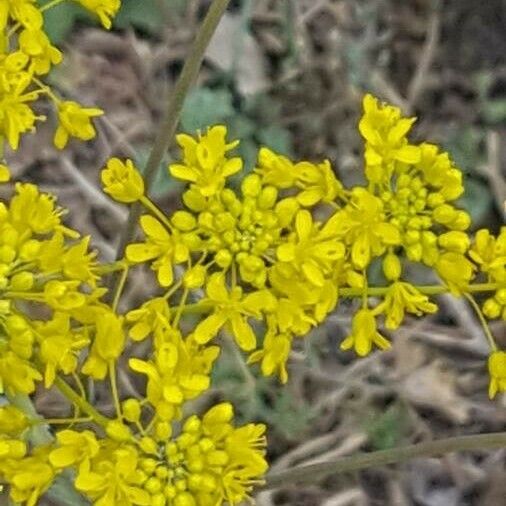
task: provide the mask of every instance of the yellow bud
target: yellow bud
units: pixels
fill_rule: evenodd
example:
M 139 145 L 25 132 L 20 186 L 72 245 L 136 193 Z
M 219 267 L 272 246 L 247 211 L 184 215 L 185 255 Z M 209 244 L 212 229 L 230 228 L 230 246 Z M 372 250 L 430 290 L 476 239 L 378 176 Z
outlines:
M 174 483 L 177 490 L 178 490 L 182 492 L 186 490 L 187 488 L 187 483 L 185 479 L 176 479 Z
M 167 478 L 168 474 L 168 470 L 166 467 L 160 466 L 158 468 L 157 466 L 155 473 L 158 478 L 162 480 L 164 480 Z
M 261 181 L 260 177 L 256 174 L 250 174 L 244 178 L 241 187 L 242 192 L 244 196 L 249 197 L 254 197 L 258 196 L 261 190 Z
M 464 211 L 460 210 L 459 210 L 455 219 L 451 222 L 450 227 L 456 230 L 463 231 L 468 229 L 471 223 L 471 218 L 469 214 Z
M 257 201 L 258 203 L 258 207 L 263 210 L 269 209 L 273 207 L 277 199 L 278 195 L 278 191 L 275 187 L 270 186 L 263 188 L 263 189 L 258 197 Z
M 207 208 L 207 199 L 196 189 L 190 189 L 183 193 L 183 201 L 186 206 L 193 211 L 200 212 Z
M 155 426 L 155 435 L 158 440 L 161 441 L 167 440 L 171 436 L 172 432 L 172 428 L 169 422 L 158 422 Z
M 26 291 L 30 290 L 33 286 L 34 282 L 34 275 L 29 272 L 23 272 L 16 274 L 11 278 L 10 283 L 12 290 L 19 291 Z
M 153 496 L 152 495 L 150 506 L 165 506 L 166 504 L 166 499 L 163 493 L 158 493 Z
M 179 230 L 186 232 L 193 230 L 197 224 L 195 217 L 191 213 L 184 211 L 176 211 L 172 216 L 171 220 L 174 226 Z
M 201 423 L 200 419 L 195 415 L 191 415 L 185 422 L 183 426 L 183 430 L 184 432 L 197 433 L 200 431 Z
M 106 431 L 107 435 L 112 439 L 119 442 L 123 442 L 132 439 L 132 434 L 128 426 L 127 426 L 118 420 L 113 420 L 107 424 Z
M 222 268 L 226 268 L 230 265 L 232 261 L 232 257 L 231 253 L 227 250 L 223 249 L 224 250 L 221 250 L 216 253 L 215 260 L 218 266 Z
M 501 313 L 501 306 L 494 298 L 490 298 L 485 301 L 485 302 L 483 306 L 483 312 L 485 316 L 491 319 L 493 319 L 498 318 Z
M 177 492 L 176 488 L 172 485 L 168 485 L 164 488 L 163 492 L 166 498 L 168 499 L 172 499 L 176 496 Z
M 152 494 L 155 494 L 161 491 L 162 487 L 162 485 L 161 481 L 157 478 L 153 476 L 146 481 L 143 486 L 145 490 Z
M 224 402 L 214 406 L 204 415 L 203 420 L 203 425 L 211 425 L 229 422 L 233 416 L 233 408 L 231 404 L 227 402 Z
M 4 263 L 11 263 L 16 257 L 16 251 L 13 247 L 6 245 L 4 245 L 0 247 L 0 261 Z
M 137 399 L 132 398 L 125 400 L 122 404 L 122 408 L 123 414 L 126 420 L 130 422 L 138 422 L 140 418 L 141 412 L 141 407 L 140 403 Z
M 179 493 L 174 499 L 174 506 L 196 506 L 196 502 L 192 495 L 186 492 L 182 492 L 184 493 Z
M 453 252 L 460 253 L 465 253 L 468 249 L 470 245 L 470 240 L 467 234 L 463 232 L 456 231 L 452 231 L 440 235 L 438 239 L 439 245 L 448 250 Z
M 399 257 L 392 253 L 388 253 L 385 257 L 383 261 L 383 271 L 386 279 L 390 281 L 394 281 L 398 280 L 401 274 L 401 263 Z
M 141 438 L 139 446 L 144 452 L 148 454 L 152 454 L 156 455 L 158 452 L 158 446 L 157 444 L 152 438 L 148 437 L 145 437 Z
M 506 288 L 502 288 L 497 291 L 495 295 L 495 300 L 501 305 L 506 305 Z
M 184 275 L 183 279 L 183 283 L 186 288 L 191 289 L 201 288 L 204 284 L 206 279 L 206 275 L 207 271 L 206 268 L 200 265 L 196 265 L 196 266 L 187 271 Z
M 435 221 L 441 224 L 447 225 L 457 219 L 457 211 L 451 206 L 447 204 L 442 204 L 444 205 L 439 206 L 434 209 L 433 216 Z
M 140 462 L 141 467 L 146 473 L 150 475 L 154 473 L 156 469 L 157 465 L 157 461 L 155 459 L 151 458 L 142 458 Z

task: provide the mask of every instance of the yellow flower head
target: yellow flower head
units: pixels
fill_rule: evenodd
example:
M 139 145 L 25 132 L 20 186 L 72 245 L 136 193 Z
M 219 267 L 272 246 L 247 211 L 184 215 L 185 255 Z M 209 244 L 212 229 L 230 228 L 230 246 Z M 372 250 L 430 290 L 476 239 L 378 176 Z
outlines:
M 492 400 L 498 392 L 506 392 L 506 352 L 502 351 L 493 351 L 488 358 L 488 369 L 490 377 L 489 390 L 489 396 Z
M 63 149 L 67 144 L 70 137 L 74 137 L 86 141 L 93 139 L 96 134 L 95 130 L 91 122 L 91 118 L 99 116 L 103 114 L 103 110 L 96 108 L 85 108 L 76 102 L 72 101 L 66 101 L 58 104 L 58 113 L 59 125 L 55 133 L 54 140 L 55 146 L 59 149 Z
M 121 0 L 77 0 L 83 7 L 90 11 L 94 13 L 99 17 L 102 24 L 106 29 L 110 29 L 112 25 L 111 19 L 115 16 L 121 6 Z
M 352 332 L 341 344 L 340 349 L 347 350 L 353 347 L 358 356 L 365 357 L 371 352 L 373 344 L 382 350 L 387 350 L 390 346 L 389 341 L 382 336 L 377 330 L 376 320 L 371 310 L 363 308 L 354 315 L 352 322 Z
M 385 325 L 387 329 L 395 329 L 400 326 L 404 318 L 406 312 L 419 316 L 425 313 L 433 313 L 437 311 L 437 306 L 429 301 L 428 297 L 420 293 L 415 286 L 410 283 L 398 281 L 390 285 L 384 301 L 384 310 L 386 318 Z
M 368 93 L 363 100 L 364 115 L 359 123 L 359 130 L 366 142 L 365 148 L 366 176 L 371 183 L 381 183 L 388 181 L 397 163 L 417 163 L 420 159 L 420 151 L 417 146 L 409 145 L 406 136 L 416 118 L 402 118 L 400 108 L 385 104 L 380 104 L 378 100 Z
M 127 160 L 124 162 L 117 158 L 113 158 L 108 161 L 106 168 L 101 171 L 101 178 L 105 193 L 109 194 L 111 197 L 119 202 L 130 203 L 137 201 L 144 195 L 144 181 L 140 173 L 131 160 Z
M 202 195 L 208 197 L 214 195 L 222 189 L 227 178 L 242 169 L 242 160 L 236 157 L 228 159 L 225 154 L 238 145 L 238 140 L 231 143 L 226 142 L 227 130 L 225 126 L 216 126 L 209 128 L 206 134 L 200 135 L 198 141 L 185 134 L 177 135 L 177 141 L 184 153 L 183 163 L 177 163 L 169 165 L 169 171 L 175 178 L 190 182 Z
M 30 64 L 29 69 L 38 75 L 47 74 L 52 66 L 62 61 L 62 53 L 56 47 L 52 46 L 48 37 L 42 30 L 31 30 L 27 29 L 22 31 L 19 37 L 19 44 L 20 48 L 30 59 Z

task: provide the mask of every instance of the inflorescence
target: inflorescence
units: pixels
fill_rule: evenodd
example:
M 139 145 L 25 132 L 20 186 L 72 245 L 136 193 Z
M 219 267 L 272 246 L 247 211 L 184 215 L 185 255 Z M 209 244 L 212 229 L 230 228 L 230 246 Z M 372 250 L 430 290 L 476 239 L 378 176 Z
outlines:
M 446 292 L 468 299 L 476 310 L 489 343 L 490 398 L 506 390 L 506 352 L 498 349 L 486 320 L 506 318 L 506 226 L 496 236 L 484 229 L 470 235 L 471 218 L 455 204 L 464 191 L 462 174 L 446 153 L 430 143 L 412 144 L 407 137 L 415 119 L 402 117 L 400 110 L 366 94 L 359 129 L 365 143 L 365 184 L 346 189 L 329 163 L 295 162 L 265 147 L 260 149 L 254 170 L 240 178 L 244 161 L 233 153 L 239 141 L 229 141 L 226 126 L 216 125 L 195 136 L 177 135 L 182 157 L 167 168 L 171 176 L 185 183 L 181 208 L 167 216 L 148 196 L 142 176 L 131 160 L 110 159 L 100 175 L 105 193 L 120 203 L 143 206 L 140 239 L 127 245 L 123 259 L 113 264 L 100 264 L 88 238 L 65 225 L 55 198 L 32 184 L 16 183 L 12 198 L 0 206 L 0 389 L 10 400 L 35 393 L 36 388 L 58 388 L 75 410 L 70 419 L 36 420 L 11 403 L 0 408 L 0 475 L 14 501 L 33 506 L 65 469 L 73 470 L 76 489 L 96 505 L 184 506 L 236 504 L 249 497 L 267 470 L 265 425 L 252 423 L 236 427 L 232 405 L 223 401 L 197 416 L 183 409 L 210 389 L 210 373 L 220 353 L 219 335 L 229 336 L 265 376 L 277 375 L 283 384 L 289 379 L 287 365 L 294 339 L 301 339 L 333 313 L 344 298 L 357 298 L 350 334 L 341 342 L 341 350 L 352 350 L 360 357 L 392 345 L 382 329 L 397 330 L 408 314 L 418 316 L 438 311 L 434 295 Z M 34 0 L 6 0 L 0 7 L 0 28 L 3 34 L 0 59 L 0 139 L 17 149 L 20 136 L 33 129 L 37 117 L 31 103 L 45 95 L 55 104 L 59 121 L 54 144 L 63 149 L 70 136 L 89 141 L 96 133 L 90 120 L 102 111 L 59 99 L 51 89 L 38 80 L 62 59 L 43 31 L 43 11 Z M 118 305 L 130 269 L 147 264 L 155 274 L 160 293 L 123 314 Z M 129 358 L 127 369 L 145 379 L 142 397 L 120 398 L 116 382 L 118 362 L 131 343 L 148 341 L 149 355 Z M 109 383 L 115 414 L 98 412 L 84 386 L 86 378 Z M 120 0 L 78 0 L 80 4 L 97 14 L 106 29 L 119 6 Z M 414 263 L 440 279 L 440 285 L 418 286 L 407 275 Z M 42 423 L 54 426 L 55 440 L 36 446 L 29 438 L 33 426 Z M 373 263 L 382 267 L 384 284 L 371 287 L 368 274 Z M 107 275 L 122 272 L 113 295 L 108 298 Z M 5 183 L 10 178 L 6 163 L 0 166 L 0 179 Z M 480 291 L 487 295 L 479 304 L 473 296 Z

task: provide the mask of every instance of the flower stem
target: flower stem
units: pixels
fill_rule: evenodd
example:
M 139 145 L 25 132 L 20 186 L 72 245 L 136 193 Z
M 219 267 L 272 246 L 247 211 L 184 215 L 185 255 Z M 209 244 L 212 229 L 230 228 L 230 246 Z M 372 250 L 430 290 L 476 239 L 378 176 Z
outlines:
M 441 285 L 416 285 L 417 290 L 423 294 L 428 295 L 437 295 L 450 292 L 449 286 Z M 481 283 L 469 285 L 466 290 L 471 293 L 493 291 L 497 290 L 498 285 L 494 283 Z M 363 288 L 341 288 L 339 291 L 339 295 L 343 297 L 359 297 L 363 296 L 364 290 Z M 367 287 L 367 296 L 380 296 L 385 295 L 388 291 L 390 287 L 387 286 L 383 287 Z
M 109 419 L 101 414 L 90 404 L 84 399 L 76 392 L 60 377 L 56 376 L 54 383 L 55 385 L 66 398 L 73 404 L 77 405 L 81 410 L 83 412 L 89 415 L 98 424 L 104 427 L 106 427 L 109 422 Z
M 461 436 L 420 443 L 412 445 L 345 457 L 335 461 L 324 462 L 303 466 L 298 466 L 294 468 L 267 475 L 265 489 L 270 489 L 295 483 L 314 483 L 315 481 L 331 474 L 355 471 L 377 466 L 396 463 L 419 457 L 426 457 L 467 450 L 480 450 L 500 448 L 506 448 L 506 432 Z
M 189 90 L 196 79 L 204 58 L 205 51 L 218 24 L 228 5 L 231 0 L 213 0 L 197 34 L 189 54 L 185 61 L 183 68 L 168 102 L 164 116 L 144 171 L 144 177 L 147 196 L 159 166 L 174 137 L 185 98 Z M 117 255 L 118 259 L 122 257 L 127 244 L 132 239 L 140 213 L 140 205 L 136 204 L 131 207 L 128 219 L 120 240 Z
M 496 351 L 498 349 L 493 336 L 491 332 L 488 324 L 478 304 L 472 295 L 467 293 L 463 295 L 469 301 L 475 312 L 482 326 L 484 332 L 486 336 L 492 351 Z

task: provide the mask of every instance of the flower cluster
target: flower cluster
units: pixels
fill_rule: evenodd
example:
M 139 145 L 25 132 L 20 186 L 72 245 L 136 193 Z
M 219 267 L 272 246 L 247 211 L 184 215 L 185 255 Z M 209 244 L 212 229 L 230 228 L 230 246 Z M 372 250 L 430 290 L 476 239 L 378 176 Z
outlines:
M 75 101 L 62 99 L 47 85 L 41 81 L 53 67 L 61 63 L 63 56 L 59 49 L 53 46 L 44 28 L 44 12 L 65 0 L 54 0 L 45 3 L 34 0 L 2 0 L 0 7 L 0 142 L 2 154 L 5 139 L 13 150 L 17 150 L 22 135 L 35 129 L 36 122 L 46 119 L 35 112 L 34 104 L 42 96 L 49 98 L 54 105 L 59 124 L 53 137 L 56 148 L 63 149 L 71 136 L 86 141 L 95 137 L 95 130 L 90 120 L 104 112 L 100 109 L 83 107 Z M 120 0 L 72 0 L 98 16 L 106 29 L 111 27 L 111 19 L 120 8 Z
M 473 247 L 468 232 L 470 216 L 454 204 L 463 193 L 462 174 L 446 154 L 430 143 L 412 144 L 406 138 L 415 118 L 403 118 L 398 108 L 380 103 L 368 94 L 364 99 L 364 113 L 358 127 L 365 141 L 365 185 L 346 190 L 327 161 L 316 164 L 305 161 L 296 163 L 263 147 L 260 151 L 255 171 L 243 178 L 238 195 L 229 178 L 242 169 L 241 159 L 228 153 L 238 144 L 227 140 L 225 126 L 215 126 L 195 139 L 183 134 L 177 137 L 184 159 L 168 166 L 171 175 L 189 184 L 182 198 L 185 207 L 169 216 L 151 209 L 140 219 L 145 239 L 126 248 L 126 260 L 132 264 L 149 263 L 162 287 L 170 287 L 174 280 L 174 266 L 179 265 L 187 271 L 182 281 L 186 290 L 205 288 L 205 295 L 198 304 L 210 313 L 195 328 L 194 339 L 201 344 L 209 342 L 222 328 L 228 329 L 241 349 L 251 353 L 249 362 L 260 362 L 264 375 L 277 373 L 284 382 L 287 378 L 286 363 L 293 338 L 303 336 L 335 309 L 340 296 L 354 295 L 362 297 L 362 307 L 355 315 L 350 336 L 342 344 L 343 349 L 353 348 L 361 356 L 367 355 L 374 345 L 386 350 L 390 342 L 377 331 L 377 318 L 383 314 L 386 329 L 397 329 L 407 313 L 417 315 L 436 312 L 437 307 L 422 290 L 402 277 L 404 265 L 416 262 L 435 272 L 450 291 L 458 295 L 466 293 L 471 282 L 482 271 L 497 289 L 495 297 L 485 302 L 485 313 L 492 317 L 500 316 L 504 303 L 504 232 L 496 239 L 486 230 L 478 232 Z M 369 308 L 368 269 L 374 261 L 381 261 L 387 285 L 379 291 L 382 299 L 374 308 Z M 126 194 L 136 195 L 129 187 L 137 171 L 124 165 L 125 174 L 115 180 L 125 182 L 123 199 L 116 193 L 116 199 L 126 203 Z M 142 186 L 137 185 L 137 201 L 145 199 Z M 263 331 L 262 348 L 257 347 L 257 335 Z M 104 171 L 103 181 L 109 180 L 111 169 Z M 112 194 L 113 183 L 108 182 L 105 190 Z
M 41 422 L 10 404 L 0 408 L 0 477 L 9 487 L 12 500 L 32 506 L 67 469 L 75 475 L 75 489 L 98 506 L 201 506 L 236 505 L 249 498 L 267 470 L 265 428 L 262 424 L 235 425 L 232 405 L 223 401 L 200 415 L 189 412 L 195 399 L 208 406 L 212 369 L 220 354 L 220 337 L 232 339 L 265 376 L 276 375 L 285 384 L 292 344 L 323 322 L 344 298 L 358 298 L 349 333 L 341 343 L 341 350 L 353 350 L 359 357 L 391 346 L 384 332 L 398 328 L 409 315 L 420 316 L 438 311 L 432 295 L 448 292 L 467 298 L 479 314 L 492 349 L 488 361 L 490 398 L 506 390 L 506 353 L 497 347 L 485 319 L 506 318 L 506 227 L 495 236 L 485 229 L 469 236 L 470 216 L 455 203 L 463 191 L 462 174 L 447 155 L 431 144 L 411 144 L 407 135 L 415 119 L 402 117 L 398 109 L 367 95 L 359 130 L 365 140 L 365 184 L 348 189 L 339 181 L 330 163 L 295 162 L 266 148 L 260 148 L 255 169 L 238 180 L 244 162 L 232 153 L 238 142 L 228 140 L 225 126 L 214 126 L 194 137 L 182 133 L 177 138 L 183 156 L 167 168 L 172 176 L 186 183 L 180 208 L 167 215 L 149 197 L 141 174 L 131 160 L 110 159 L 100 174 L 105 193 L 120 203 L 143 207 L 138 238 L 127 245 L 122 260 L 102 265 L 90 247 L 90 239 L 63 225 L 64 210 L 57 206 L 54 198 L 30 184 L 16 184 L 14 196 L 0 208 L 0 390 L 9 400 L 34 393 L 36 387 L 59 389 L 74 409 L 73 417 L 47 421 L 57 427 L 54 440 L 37 447 L 29 442 L 31 427 Z M 120 311 L 120 299 L 131 268 L 148 265 L 156 278 L 159 292 L 136 307 Z M 90 401 L 83 379 L 107 382 L 114 410 L 101 412 Z M 140 378 L 142 393 L 126 398 L 117 386 L 117 368 L 123 367 Z M 440 277 L 440 285 L 418 286 L 409 279 L 410 265 L 416 264 Z M 34 2 L 8 0 L 9 19 L 36 17 Z M 81 1 L 107 22 L 118 2 Z M 381 267 L 384 282 L 370 287 L 370 269 Z M 105 275 L 120 273 L 109 294 Z M 475 292 L 488 292 L 481 309 L 474 297 Z M 0 166 L 0 180 L 8 180 L 8 169 Z

